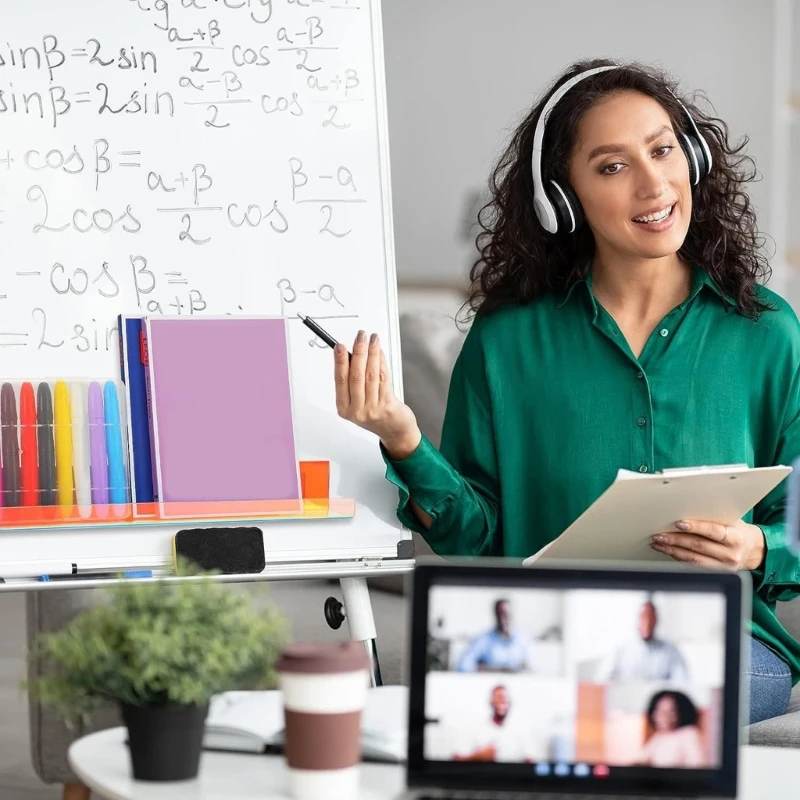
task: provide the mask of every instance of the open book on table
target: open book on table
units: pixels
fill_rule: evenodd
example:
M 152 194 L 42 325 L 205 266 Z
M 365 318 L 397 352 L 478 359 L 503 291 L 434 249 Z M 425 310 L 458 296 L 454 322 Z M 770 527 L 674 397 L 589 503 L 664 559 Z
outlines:
M 728 525 L 735 524 L 791 473 L 791 466 L 777 466 L 753 468 L 737 464 L 705 467 L 670 469 L 655 473 L 643 473 L 620 470 L 610 487 L 556 539 L 523 562 L 527 565 L 557 560 L 672 561 L 669 557 L 650 548 L 653 534 L 677 529 L 674 524 L 682 519 L 706 520 Z
M 253 753 L 280 752 L 283 744 L 284 718 L 281 692 L 276 690 L 266 691 L 233 691 L 220 694 L 212 697 L 206 722 L 203 744 L 204 749 Z M 369 761 L 401 762 L 406 760 L 408 688 L 402 685 L 371 688 L 368 692 L 367 704 L 362 714 L 361 730 L 362 758 Z

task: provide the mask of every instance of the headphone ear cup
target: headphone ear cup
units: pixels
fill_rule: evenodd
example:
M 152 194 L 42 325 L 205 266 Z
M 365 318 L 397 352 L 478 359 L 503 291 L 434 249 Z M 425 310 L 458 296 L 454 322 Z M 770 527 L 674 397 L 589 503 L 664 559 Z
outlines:
M 562 185 L 555 181 L 551 180 L 548 195 L 556 211 L 558 218 L 558 233 L 572 233 L 577 231 L 585 221 L 583 212 L 580 202 L 571 187 L 567 184 Z
M 701 144 L 694 136 L 690 136 L 690 142 L 697 155 L 700 171 L 698 177 L 698 183 L 702 180 L 710 173 L 711 169 L 710 156 L 706 148 L 705 143 Z
M 679 138 L 679 142 L 688 162 L 689 168 L 690 185 L 695 186 L 708 174 L 709 170 L 704 150 L 700 144 L 693 135 L 682 134 Z

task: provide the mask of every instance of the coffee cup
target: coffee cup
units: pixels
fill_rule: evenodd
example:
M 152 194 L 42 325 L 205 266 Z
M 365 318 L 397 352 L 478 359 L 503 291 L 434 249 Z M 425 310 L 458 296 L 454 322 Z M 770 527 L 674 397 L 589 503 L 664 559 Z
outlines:
M 369 683 L 369 660 L 362 642 L 349 641 L 338 644 L 296 643 L 285 648 L 276 665 L 283 702 L 285 721 L 284 751 L 288 766 L 290 794 L 297 800 L 351 800 L 358 796 L 359 768 L 361 757 L 361 714 L 366 702 Z

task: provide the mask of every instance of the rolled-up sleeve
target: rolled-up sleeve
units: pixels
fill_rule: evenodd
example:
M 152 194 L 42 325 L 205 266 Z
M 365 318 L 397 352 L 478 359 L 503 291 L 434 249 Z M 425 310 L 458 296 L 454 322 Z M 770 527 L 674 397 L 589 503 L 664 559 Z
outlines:
M 420 533 L 437 554 L 467 556 L 502 555 L 499 507 L 499 480 L 490 402 L 482 357 L 475 327 L 473 327 L 456 362 L 451 379 L 440 450 L 424 437 L 415 452 L 401 461 L 392 461 L 384 450 L 386 478 L 399 489 L 397 516 L 404 525 Z M 419 522 L 410 504 L 411 498 L 433 521 L 428 531 Z

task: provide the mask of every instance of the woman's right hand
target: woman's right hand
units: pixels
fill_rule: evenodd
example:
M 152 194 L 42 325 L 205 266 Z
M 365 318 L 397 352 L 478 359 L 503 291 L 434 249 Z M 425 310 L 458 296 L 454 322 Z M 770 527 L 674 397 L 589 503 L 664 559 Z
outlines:
M 340 416 L 373 433 L 379 437 L 392 460 L 401 460 L 411 455 L 420 443 L 421 434 L 413 411 L 394 395 L 392 388 L 388 368 L 376 333 L 371 336 L 368 344 L 365 332 L 360 330 L 353 346 L 352 358 L 348 358 L 346 348 L 340 344 L 334 350 L 336 397 L 337 412 Z

